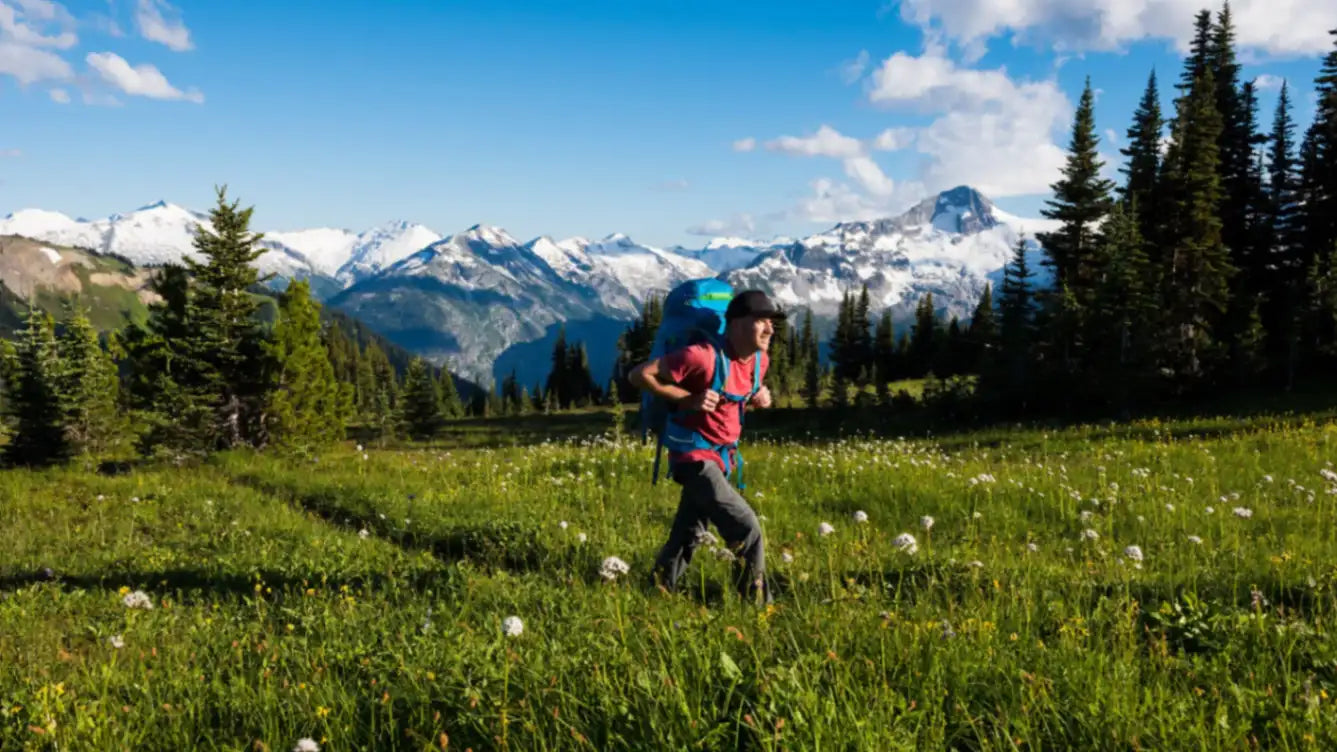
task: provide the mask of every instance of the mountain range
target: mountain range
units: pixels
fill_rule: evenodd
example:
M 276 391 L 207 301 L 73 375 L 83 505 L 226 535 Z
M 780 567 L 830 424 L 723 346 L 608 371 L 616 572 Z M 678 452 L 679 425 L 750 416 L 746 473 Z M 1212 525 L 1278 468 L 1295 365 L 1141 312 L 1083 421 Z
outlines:
M 809 237 L 761 241 L 718 237 L 699 249 L 651 247 L 616 233 L 602 239 L 538 237 L 523 243 L 500 228 L 477 225 L 445 237 L 419 224 L 397 221 L 359 232 L 328 228 L 264 233 L 258 268 L 281 284 L 288 278 L 308 278 L 326 305 L 345 311 L 396 343 L 483 384 L 515 372 L 524 385 L 545 377 L 558 330 L 586 344 L 595 379 L 605 381 L 615 359 L 617 337 L 647 299 L 686 279 L 719 276 L 737 287 L 766 289 L 784 308 L 812 310 L 820 331 L 829 331 L 842 295 L 867 284 L 875 312 L 890 308 L 898 321 L 910 312 L 923 294 L 932 292 L 941 315 L 968 317 L 987 283 L 998 284 L 1003 266 L 1020 238 L 1054 228 L 1053 221 L 1017 218 L 998 209 L 978 191 L 963 185 L 928 198 L 895 218 L 845 223 Z M 0 236 L 10 235 L 117 256 L 139 267 L 162 265 L 190 255 L 194 225 L 209 226 L 208 216 L 161 200 L 130 213 L 90 221 L 40 209 L 24 209 L 0 219 Z M 1029 254 L 1040 252 L 1034 239 L 1026 239 Z

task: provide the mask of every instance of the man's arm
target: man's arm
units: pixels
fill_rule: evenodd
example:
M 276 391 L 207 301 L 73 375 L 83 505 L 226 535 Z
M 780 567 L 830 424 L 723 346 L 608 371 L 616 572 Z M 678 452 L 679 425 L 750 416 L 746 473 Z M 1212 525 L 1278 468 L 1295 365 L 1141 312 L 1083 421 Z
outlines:
M 714 410 L 718 403 L 719 395 L 710 389 L 699 393 L 693 393 L 673 383 L 663 357 L 650 360 L 634 368 L 629 375 L 629 381 L 640 389 L 651 392 L 655 396 L 682 409 L 693 411 L 702 410 L 709 411 Z

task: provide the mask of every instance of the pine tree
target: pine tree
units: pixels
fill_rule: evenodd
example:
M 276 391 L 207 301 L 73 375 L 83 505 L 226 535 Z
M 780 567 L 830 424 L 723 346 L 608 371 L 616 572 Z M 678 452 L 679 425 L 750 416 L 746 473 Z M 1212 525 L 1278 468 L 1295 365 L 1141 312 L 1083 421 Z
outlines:
M 239 201 L 227 202 L 225 187 L 217 189 L 217 204 L 210 214 L 211 229 L 199 226 L 192 246 L 202 261 L 186 257 L 185 264 L 192 277 L 192 332 L 182 344 L 183 355 L 202 363 L 200 388 L 209 396 L 215 412 L 214 443 L 218 449 L 261 440 L 259 423 L 261 408 L 271 387 L 272 365 L 265 358 L 264 338 L 256 315 L 260 304 L 249 290 L 261 280 L 253 264 L 265 252 L 257 243 L 264 237 L 248 230 L 253 208 L 239 209 Z
M 453 419 L 463 416 L 463 406 L 454 379 L 447 366 L 443 365 L 440 372 L 438 391 L 440 395 L 441 403 L 440 413 L 444 419 Z
M 434 437 L 441 427 L 440 403 L 436 386 L 427 364 L 420 358 L 415 358 L 410 364 L 405 377 L 402 399 L 402 412 L 404 428 L 411 437 L 421 440 Z
M 71 313 L 59 338 L 58 347 L 63 366 L 58 391 L 64 396 L 63 419 L 66 438 L 73 453 L 97 456 L 115 448 L 124 436 L 124 426 L 118 408 L 120 385 L 115 363 L 104 349 L 84 309 L 77 306 Z
M 855 341 L 854 330 L 855 301 L 847 290 L 843 295 L 838 308 L 836 324 L 829 345 L 829 357 L 833 370 L 839 378 L 848 380 L 856 367 Z
M 871 304 L 868 286 L 864 283 L 853 313 L 853 339 L 856 370 L 871 375 L 873 347 L 873 335 L 871 318 Z M 861 384 L 866 382 L 867 377 L 861 378 Z
M 998 333 L 997 323 L 995 315 L 991 284 L 986 284 L 972 316 L 967 333 L 968 348 L 965 366 L 967 372 L 979 374 L 988 368 L 986 361 L 990 359 Z
M 805 360 L 805 366 L 803 396 L 804 402 L 807 407 L 814 408 L 820 406 L 821 388 L 821 372 L 819 347 L 812 328 L 812 317 L 810 309 L 805 315 L 803 328 L 805 333 L 801 339 L 807 341 L 807 350 Z
M 352 407 L 345 398 L 348 393 L 335 376 L 335 371 L 321 338 L 320 306 L 311 298 L 309 282 L 301 280 L 292 282 L 280 297 L 278 316 L 268 348 L 277 376 L 275 388 L 269 394 L 265 410 L 271 442 L 284 448 L 307 453 L 342 439 Z
M 895 378 L 896 346 L 894 328 L 891 311 L 887 308 L 882 314 L 877 324 L 873 346 L 874 350 L 873 357 L 875 379 L 880 389 Z
M 1088 335 L 1091 347 L 1092 362 L 1099 365 L 1093 372 L 1095 388 L 1126 416 L 1137 396 L 1149 389 L 1152 375 L 1156 305 L 1150 265 L 1134 214 L 1117 204 L 1103 226 L 1098 246 L 1099 280 L 1094 297 Z
M 1279 94 L 1269 142 L 1267 200 L 1269 216 L 1266 236 L 1269 241 L 1267 268 L 1271 271 L 1267 286 L 1268 291 L 1263 323 L 1273 345 L 1271 349 L 1275 362 L 1280 363 L 1282 376 L 1288 388 L 1293 385 L 1299 361 L 1301 306 L 1304 278 L 1303 239 L 1300 225 L 1293 123 L 1287 82 L 1283 81 Z
M 1161 139 L 1164 128 L 1155 71 L 1150 74 L 1145 91 L 1134 115 L 1133 123 L 1126 132 L 1127 146 L 1119 151 L 1128 160 L 1120 170 L 1127 178 L 1120 190 L 1125 205 L 1136 207 L 1139 230 L 1150 251 L 1156 248 L 1154 240 L 1160 223 L 1158 218 L 1157 181 L 1159 172 Z
M 1037 235 L 1046 253 L 1046 263 L 1054 268 L 1055 288 L 1068 284 L 1075 292 L 1080 303 L 1090 288 L 1091 281 L 1087 266 L 1098 223 L 1110 210 L 1113 184 L 1099 175 L 1105 163 L 1098 159 L 1098 137 L 1095 130 L 1093 94 L 1088 77 L 1082 94 L 1073 124 L 1068 156 L 1059 181 L 1051 185 L 1055 197 L 1047 202 L 1048 207 L 1040 212 L 1047 218 L 1060 221 L 1062 225 L 1056 232 Z
M 367 362 L 372 375 L 373 388 L 369 398 L 367 415 L 369 424 L 377 428 L 379 434 L 383 439 L 395 435 L 396 416 L 399 409 L 399 387 L 396 373 L 386 354 L 373 340 L 367 344 L 363 351 L 362 360 Z
M 552 353 L 551 368 L 546 385 L 545 391 L 553 396 L 555 405 L 559 408 L 569 407 L 572 397 L 569 390 L 570 377 L 568 373 L 568 366 L 569 358 L 564 323 L 559 329 Z
M 1193 381 L 1204 376 L 1217 347 L 1216 331 L 1228 303 L 1228 282 L 1234 270 L 1221 237 L 1219 208 L 1223 197 L 1219 172 L 1219 140 L 1222 122 L 1215 103 L 1215 82 L 1209 69 L 1185 97 L 1180 99 L 1167 160 L 1169 234 L 1165 237 L 1169 254 L 1163 290 L 1168 358 L 1166 365 L 1178 378 Z
M 1004 268 L 1004 274 L 998 298 L 998 371 L 982 373 L 982 379 L 991 391 L 1017 407 L 1024 406 L 1033 347 L 1035 341 L 1033 301 L 1034 293 L 1031 283 L 1033 276 L 1027 260 L 1025 240 L 1021 239 L 1015 247 L 1012 258 Z
M 932 292 L 927 292 L 919 301 L 916 307 L 915 318 L 910 339 L 908 356 L 909 368 L 907 375 L 913 378 L 922 377 L 933 368 L 934 360 L 939 348 L 938 333 L 940 327 L 936 312 Z
M 13 362 L 11 382 L 6 406 L 14 423 L 14 431 L 9 444 L 4 447 L 5 461 L 12 465 L 40 466 L 64 462 L 73 452 L 66 430 L 66 396 L 60 392 L 64 368 L 58 349 L 51 316 L 35 309 L 29 309 L 23 330 L 18 333 Z

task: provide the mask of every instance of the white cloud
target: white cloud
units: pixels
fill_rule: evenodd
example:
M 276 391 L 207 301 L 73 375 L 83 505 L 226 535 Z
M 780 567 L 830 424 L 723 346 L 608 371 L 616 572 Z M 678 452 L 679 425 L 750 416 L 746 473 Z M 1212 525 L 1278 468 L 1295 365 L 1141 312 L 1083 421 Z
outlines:
M 724 220 L 715 219 L 687 228 L 686 232 L 693 235 L 713 237 L 720 236 L 750 236 L 754 234 L 757 228 L 756 222 L 751 214 L 741 213 Z
M 60 88 L 54 88 L 49 91 L 49 95 L 52 101 L 63 104 L 68 104 L 71 100 L 67 91 Z
M 859 140 L 845 136 L 824 123 L 814 135 L 803 137 L 784 136 L 765 143 L 765 149 L 772 151 L 776 151 L 796 156 L 823 156 L 841 159 L 846 159 L 861 156 L 865 153 L 865 147 Z
M 164 0 L 138 0 L 136 16 L 136 21 L 143 39 L 160 43 L 175 51 L 181 52 L 193 49 L 189 30 L 179 18 L 178 11 Z
M 748 137 L 734 141 L 732 147 L 734 151 L 743 152 L 750 152 L 754 150 L 756 146 L 756 138 Z
M 926 159 L 919 176 L 931 191 L 967 183 L 993 197 L 1046 192 L 1064 161 L 1064 150 L 1054 142 L 1054 135 L 1068 126 L 1072 108 L 1065 94 L 1054 81 L 1014 81 L 1003 68 L 990 70 L 959 67 L 938 48 L 931 48 L 921 56 L 911 56 L 899 51 L 888 58 L 874 74 L 868 94 L 870 101 L 881 106 L 937 116 L 934 121 L 916 131 L 912 145 Z
M 0 1 L 0 40 L 32 47 L 54 47 L 58 50 L 68 50 L 79 42 L 79 37 L 67 29 L 53 35 L 40 27 L 54 23 L 68 23 L 68 13 L 54 3 L 36 3 L 32 0 L 17 0 L 17 7 Z
M 87 63 L 106 81 L 127 94 L 167 100 L 184 100 L 202 104 L 205 98 L 198 90 L 192 89 L 184 92 L 172 86 L 161 72 L 155 67 L 149 64 L 143 64 L 133 67 L 121 57 L 111 52 L 89 53 L 86 59 Z
M 857 57 L 853 60 L 842 63 L 840 71 L 841 79 L 845 84 L 851 84 L 859 80 L 863 75 L 868 65 L 870 58 L 867 50 L 861 50 Z
M 1105 140 L 1111 145 L 1117 148 L 1121 144 L 1117 133 L 1112 129 L 1107 128 L 1104 132 Z
M 1254 86 L 1257 91 L 1275 89 L 1280 89 L 1284 79 L 1278 76 L 1271 74 L 1261 74 L 1254 79 Z
M 1002 3 L 991 0 L 899 0 L 902 18 L 965 46 L 975 48 L 988 39 L 1011 31 L 1015 42 L 1043 44 L 1054 50 L 1111 50 L 1144 38 L 1169 39 L 1184 52 L 1192 35 L 1192 17 L 1203 5 L 1197 0 L 1011 0 Z M 1230 5 L 1239 46 L 1281 55 L 1307 55 L 1327 51 L 1332 47 L 1327 31 L 1337 25 L 1337 4 L 1329 0 L 1290 0 L 1282 4 L 1267 0 L 1235 0 Z
M 894 183 L 871 158 L 864 155 L 845 159 L 844 166 L 846 174 L 857 182 L 867 191 L 877 197 L 887 197 L 893 194 L 895 187 Z
M 872 149 L 883 151 L 894 151 L 908 147 L 913 143 L 915 136 L 914 130 L 910 128 L 888 128 L 880 133 L 872 142 Z
M 67 62 L 57 55 L 46 50 L 12 42 L 0 41 L 0 74 L 14 76 L 21 86 L 44 80 L 67 80 L 73 77 L 73 70 Z

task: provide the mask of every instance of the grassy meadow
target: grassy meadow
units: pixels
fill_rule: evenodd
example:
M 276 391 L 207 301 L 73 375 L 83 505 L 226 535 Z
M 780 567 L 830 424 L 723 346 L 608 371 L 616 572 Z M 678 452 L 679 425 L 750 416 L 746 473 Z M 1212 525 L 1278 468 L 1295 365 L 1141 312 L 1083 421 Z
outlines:
M 0 750 L 580 749 L 1037 750 L 1337 749 L 1337 429 L 1328 414 L 985 431 L 936 437 L 824 437 L 765 430 L 745 445 L 747 496 L 763 519 L 774 604 L 764 610 L 738 601 L 730 588 L 727 552 L 700 548 L 681 594 L 660 592 L 648 571 L 676 508 L 677 486 L 649 483 L 652 447 L 596 435 L 564 439 L 563 421 L 503 440 L 488 421 L 459 425 L 439 445 L 357 449 L 351 442 L 311 459 L 232 453 L 193 468 L 139 467 L 115 477 L 75 469 L 0 472 Z M 600 572 L 608 556 L 625 560 L 630 572 L 609 579 Z

